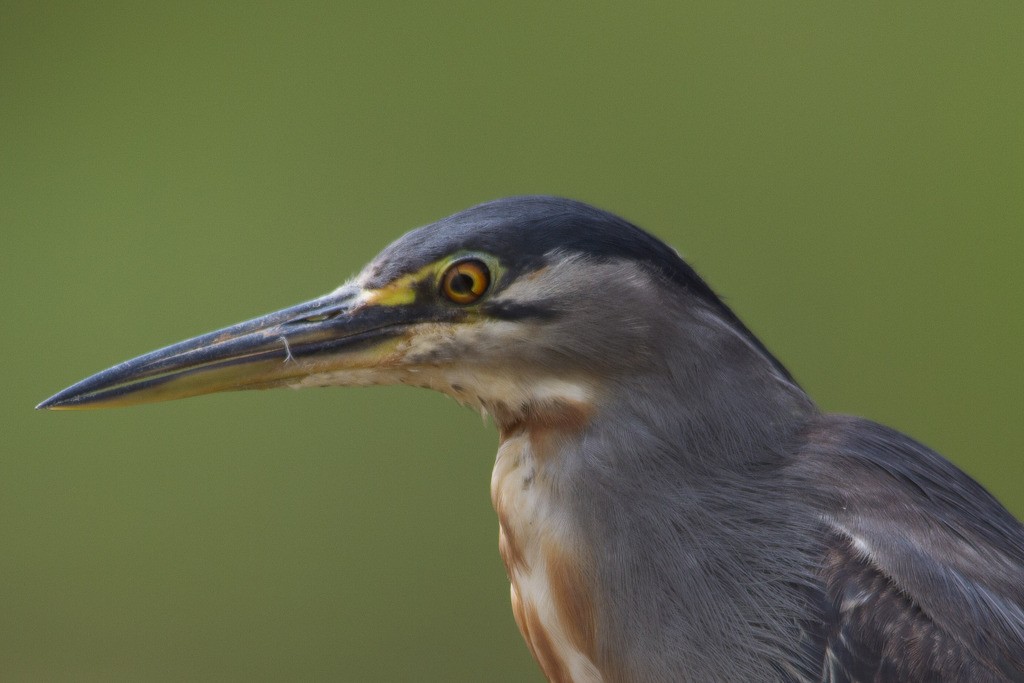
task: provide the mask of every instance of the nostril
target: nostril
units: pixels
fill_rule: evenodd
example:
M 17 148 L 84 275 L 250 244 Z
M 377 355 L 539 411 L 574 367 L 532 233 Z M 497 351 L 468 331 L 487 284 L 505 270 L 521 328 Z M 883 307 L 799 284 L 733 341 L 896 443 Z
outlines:
M 343 311 L 341 308 L 333 310 L 319 313 L 309 316 L 288 321 L 286 324 L 291 325 L 317 323 L 332 319 L 340 315 Z

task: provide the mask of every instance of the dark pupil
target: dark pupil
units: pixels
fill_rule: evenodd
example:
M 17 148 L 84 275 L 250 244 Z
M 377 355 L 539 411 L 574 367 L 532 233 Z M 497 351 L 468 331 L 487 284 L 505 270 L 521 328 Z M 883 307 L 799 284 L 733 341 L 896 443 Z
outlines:
M 462 273 L 458 273 L 450 282 L 450 288 L 454 293 L 462 295 L 471 293 L 473 288 L 474 280 L 472 276 Z

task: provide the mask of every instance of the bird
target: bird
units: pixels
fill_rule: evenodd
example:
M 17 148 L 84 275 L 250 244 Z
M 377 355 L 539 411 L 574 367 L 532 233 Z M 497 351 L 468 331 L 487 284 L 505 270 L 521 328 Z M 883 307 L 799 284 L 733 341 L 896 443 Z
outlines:
M 356 276 L 320 298 L 154 351 L 89 377 L 39 404 L 40 409 L 77 409 L 122 406 L 229 390 L 324 386 L 409 385 L 437 390 L 491 417 L 500 437 L 490 486 L 515 622 L 544 675 L 554 682 L 767 681 L 807 682 L 1024 681 L 1024 526 L 983 487 L 936 452 L 898 431 L 861 418 L 822 411 L 785 367 L 672 247 L 623 218 L 580 201 L 546 196 L 519 196 L 486 202 L 407 233 L 385 249 Z

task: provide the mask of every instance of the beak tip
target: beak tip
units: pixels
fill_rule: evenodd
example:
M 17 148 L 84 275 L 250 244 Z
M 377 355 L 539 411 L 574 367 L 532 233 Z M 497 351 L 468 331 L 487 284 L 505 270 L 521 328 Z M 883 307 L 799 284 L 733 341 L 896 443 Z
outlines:
M 59 408 L 62 402 L 59 399 L 59 393 L 46 399 L 35 406 L 35 410 L 50 410 Z
M 71 392 L 70 388 L 61 391 L 46 399 L 35 406 L 35 410 L 63 410 L 72 409 L 77 402 L 76 392 Z

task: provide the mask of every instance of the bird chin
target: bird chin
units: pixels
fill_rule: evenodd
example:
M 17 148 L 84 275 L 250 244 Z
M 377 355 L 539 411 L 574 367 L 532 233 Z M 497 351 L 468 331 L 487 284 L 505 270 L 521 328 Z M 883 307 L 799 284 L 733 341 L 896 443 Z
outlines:
M 390 368 L 349 368 L 322 372 L 296 377 L 283 383 L 283 386 L 295 389 L 336 386 L 364 387 L 385 385 L 406 384 L 410 383 L 402 380 L 405 375 L 402 371 Z

